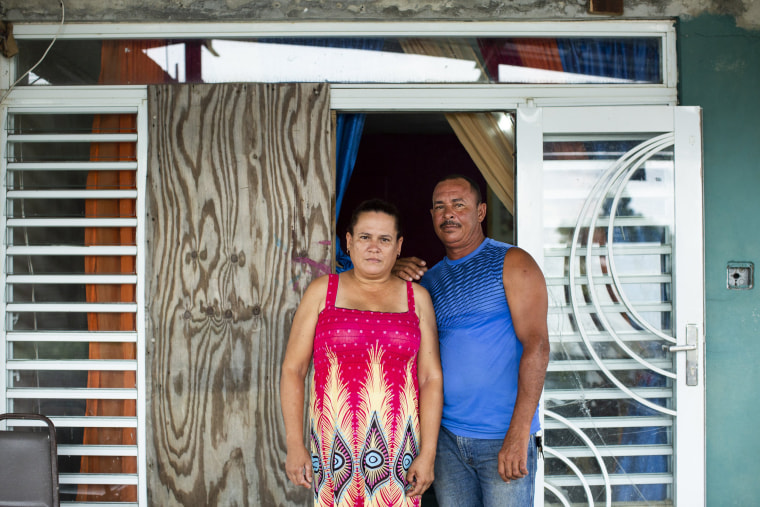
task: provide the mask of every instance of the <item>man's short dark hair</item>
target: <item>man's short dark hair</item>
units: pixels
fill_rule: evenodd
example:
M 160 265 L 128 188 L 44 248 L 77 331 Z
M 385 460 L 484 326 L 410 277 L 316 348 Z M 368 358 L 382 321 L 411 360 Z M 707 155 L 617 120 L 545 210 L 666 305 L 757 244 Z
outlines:
M 479 184 L 472 178 L 468 176 L 461 174 L 450 174 L 438 180 L 437 185 L 442 182 L 451 180 L 462 179 L 468 182 L 472 190 L 475 194 L 476 198 L 476 204 L 480 204 L 482 201 L 482 193 Z
M 394 220 L 397 232 L 396 240 L 403 236 L 401 215 L 396 206 L 389 202 L 384 200 L 375 198 L 363 201 L 353 210 L 347 231 L 353 236 L 354 232 L 354 228 L 361 214 L 367 212 L 379 212 L 391 216 Z

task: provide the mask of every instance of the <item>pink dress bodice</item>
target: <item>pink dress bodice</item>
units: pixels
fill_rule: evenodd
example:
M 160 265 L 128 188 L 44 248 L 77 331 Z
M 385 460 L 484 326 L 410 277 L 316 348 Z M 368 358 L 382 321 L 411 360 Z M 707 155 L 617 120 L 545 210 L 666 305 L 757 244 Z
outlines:
M 405 497 L 406 473 L 419 448 L 419 392 L 417 374 L 417 356 L 420 344 L 419 320 L 415 311 L 412 282 L 407 282 L 408 311 L 403 313 L 375 312 L 335 307 L 339 276 L 330 274 L 325 307 L 319 316 L 315 332 L 313 357 L 314 373 L 311 385 L 310 408 L 310 433 L 314 480 L 315 505 L 368 506 L 419 505 L 419 499 L 410 500 Z

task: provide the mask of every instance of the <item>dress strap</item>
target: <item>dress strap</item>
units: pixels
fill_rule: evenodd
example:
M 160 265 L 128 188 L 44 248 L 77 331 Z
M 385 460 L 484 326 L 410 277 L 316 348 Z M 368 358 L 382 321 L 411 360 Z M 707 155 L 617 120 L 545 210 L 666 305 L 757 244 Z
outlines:
M 408 308 L 410 313 L 416 313 L 414 294 L 413 282 L 407 280 L 407 292 Z
M 328 285 L 325 302 L 325 309 L 333 309 L 335 306 L 339 278 L 339 274 L 328 274 Z

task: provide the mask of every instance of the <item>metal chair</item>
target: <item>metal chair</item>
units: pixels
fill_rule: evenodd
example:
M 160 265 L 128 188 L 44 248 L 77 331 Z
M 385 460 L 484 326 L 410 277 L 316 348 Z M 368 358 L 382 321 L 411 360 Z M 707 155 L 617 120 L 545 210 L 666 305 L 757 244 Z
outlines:
M 33 420 L 46 423 L 48 432 L 21 430 L 14 424 L 14 430 L 0 430 L 0 507 L 59 507 L 59 492 L 57 458 L 57 446 L 55 428 L 51 420 L 40 414 L 7 413 L 0 415 L 0 420 Z

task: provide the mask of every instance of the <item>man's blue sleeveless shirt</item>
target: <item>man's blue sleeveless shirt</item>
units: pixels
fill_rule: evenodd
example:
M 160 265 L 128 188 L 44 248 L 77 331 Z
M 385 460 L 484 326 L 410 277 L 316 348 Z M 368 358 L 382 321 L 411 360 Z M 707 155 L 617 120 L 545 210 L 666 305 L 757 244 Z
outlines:
M 511 315 L 503 287 L 503 269 L 504 257 L 510 245 L 487 238 L 476 250 L 465 257 L 453 261 L 445 258 L 428 271 L 420 282 L 431 294 L 436 315 L 444 380 L 444 400 L 442 425 L 455 434 L 471 438 L 500 439 L 504 437 L 509 427 L 517 394 L 518 372 L 523 348 L 514 331 Z M 531 434 L 540 429 L 537 408 L 531 426 Z

